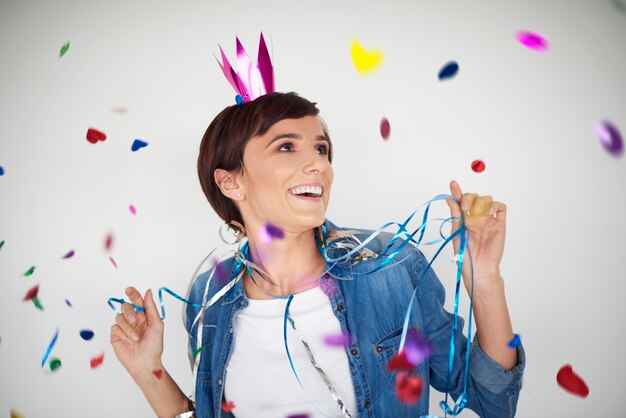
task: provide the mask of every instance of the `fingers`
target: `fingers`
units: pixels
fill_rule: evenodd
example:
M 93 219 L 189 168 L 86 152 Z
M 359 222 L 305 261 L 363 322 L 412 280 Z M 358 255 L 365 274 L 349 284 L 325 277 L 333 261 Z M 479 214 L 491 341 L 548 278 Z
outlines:
M 120 329 L 124 335 L 127 339 L 132 340 L 136 342 L 139 341 L 140 337 L 133 326 L 128 322 L 124 314 L 117 315 L 115 320 L 116 324 Z
M 506 222 L 506 214 L 507 208 L 505 204 L 504 203 L 497 201 L 493 201 L 495 202 L 492 202 L 489 214 L 490 218 L 492 216 L 498 220 L 502 222 Z
M 148 289 L 145 294 L 144 301 L 145 306 L 144 306 L 148 320 L 149 325 L 157 324 L 162 323 L 161 317 L 160 316 L 156 305 L 153 298 L 151 289 Z
M 143 308 L 144 306 L 144 301 L 141 295 L 137 289 L 133 287 L 127 287 L 125 291 L 126 294 L 129 298 L 131 302 L 132 303 Z
M 454 180 L 453 179 L 450 183 L 450 186 L 451 194 L 460 201 L 462 196 L 462 192 L 460 187 L 458 183 Z
M 126 335 L 118 324 L 115 324 L 111 326 L 110 338 L 110 343 L 113 344 L 120 342 L 122 342 L 130 344 L 132 343 L 131 341 Z

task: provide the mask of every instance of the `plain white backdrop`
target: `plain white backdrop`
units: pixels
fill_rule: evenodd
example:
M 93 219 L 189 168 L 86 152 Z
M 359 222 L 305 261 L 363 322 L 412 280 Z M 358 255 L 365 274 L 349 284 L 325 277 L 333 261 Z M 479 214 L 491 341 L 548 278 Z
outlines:
M 5 170 L 0 182 L 0 294 L 0 415 L 7 416 L 13 407 L 27 417 L 145 417 L 153 415 L 143 396 L 116 360 L 108 341 L 114 314 L 105 303 L 109 296 L 123 297 L 124 287 L 167 287 L 184 294 L 195 267 L 219 241 L 217 230 L 221 223 L 204 198 L 197 179 L 196 162 L 200 139 L 213 117 L 236 97 L 213 58 L 220 44 L 232 60 L 238 35 L 255 60 L 260 30 L 266 35 L 274 59 L 277 90 L 295 91 L 319 104 L 335 145 L 335 180 L 328 217 L 340 225 L 373 229 L 390 220 L 400 221 L 425 201 L 446 191 L 452 177 L 466 190 L 490 195 L 508 204 L 508 238 L 502 267 L 514 327 L 525 343 L 528 363 L 518 409 L 518 417 L 605 417 L 622 415 L 626 368 L 623 358 L 626 227 L 626 159 L 609 156 L 594 135 L 593 124 L 607 118 L 626 134 L 626 6 L 616 0 L 528 2 L 376 1 L 263 1 L 4 1 L 0 1 L 0 165 Z M 164 364 L 187 393 L 194 391 L 179 301 L 167 299 Z M 368 77 L 361 77 L 350 60 L 350 40 L 384 52 L 384 64 Z M 556 386 L 556 372 L 569 362 L 591 388 L 587 400 L 574 397 Z M 543 54 L 523 47 L 514 37 L 518 30 L 536 31 L 551 43 Z M 40 369 L 42 355 L 57 327 L 60 335 L 53 352 L 64 364 L 55 374 Z M 451 300 L 455 283 L 451 249 L 435 268 Z M 439 82 L 437 71 L 451 59 L 461 65 L 457 77 Z M 107 141 L 92 145 L 84 139 L 89 126 L 107 133 Z M 43 312 L 21 298 L 38 283 Z M 390 140 L 382 141 L 378 126 L 384 116 L 392 123 Z M 103 246 L 107 233 L 115 236 L 111 254 L 119 266 L 114 269 Z M 484 173 L 474 173 L 469 166 L 477 158 L 487 163 Z M 150 143 L 146 148 L 131 153 L 130 146 L 136 137 Z M 105 352 L 102 367 L 91 371 L 89 359 Z M 84 342 L 78 335 L 83 327 L 95 331 L 94 340 Z M 432 391 L 432 414 L 443 396 Z M 67 54 L 59 59 L 60 46 L 70 41 Z M 433 210 L 444 217 L 447 208 L 443 203 Z M 33 265 L 37 268 L 30 278 L 22 274 Z M 73 248 L 75 256 L 64 261 L 61 257 Z M 127 208 L 131 203 L 138 209 L 134 217 Z M 466 317 L 467 295 L 461 310 Z

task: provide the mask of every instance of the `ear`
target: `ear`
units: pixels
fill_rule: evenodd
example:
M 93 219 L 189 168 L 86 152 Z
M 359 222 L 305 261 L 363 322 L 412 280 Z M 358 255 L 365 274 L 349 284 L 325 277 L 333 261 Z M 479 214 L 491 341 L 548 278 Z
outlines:
M 243 189 L 240 184 L 240 176 L 229 171 L 219 168 L 214 171 L 214 180 L 217 185 L 223 194 L 227 197 L 235 201 L 241 201 L 244 197 Z

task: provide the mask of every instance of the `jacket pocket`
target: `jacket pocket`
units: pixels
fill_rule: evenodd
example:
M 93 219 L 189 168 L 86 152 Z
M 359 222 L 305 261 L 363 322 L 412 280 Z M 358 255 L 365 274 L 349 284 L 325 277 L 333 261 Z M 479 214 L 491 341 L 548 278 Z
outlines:
M 388 385 L 393 389 L 395 388 L 395 377 L 396 373 L 388 371 L 387 367 L 387 363 L 391 357 L 397 353 L 402 335 L 402 327 L 401 327 L 385 335 L 378 340 L 374 348 L 380 371 Z

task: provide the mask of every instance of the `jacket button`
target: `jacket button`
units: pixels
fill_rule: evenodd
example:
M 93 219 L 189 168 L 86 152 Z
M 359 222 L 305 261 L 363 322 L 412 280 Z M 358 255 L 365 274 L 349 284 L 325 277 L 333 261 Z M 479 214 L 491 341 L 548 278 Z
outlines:
M 219 379 L 218 382 L 219 385 L 222 385 L 222 379 Z
M 245 301 L 243 300 L 241 300 L 240 303 L 240 305 L 243 305 L 241 306 L 245 305 Z
M 330 278 L 330 274 L 328 273 L 326 273 L 322 276 L 326 279 Z
M 380 347 L 376 347 L 376 351 L 379 353 L 382 352 L 382 348 Z
M 358 350 L 354 348 L 352 349 L 350 350 L 352 351 L 350 351 L 353 356 L 356 356 L 358 354 Z
M 340 303 L 337 307 L 337 311 L 342 312 L 344 308 L 345 307 L 341 304 Z
M 364 407 L 367 409 L 370 408 L 371 404 L 369 400 L 368 400 L 364 403 Z
M 229 330 L 229 333 L 232 334 L 233 334 L 233 330 L 232 326 Z

